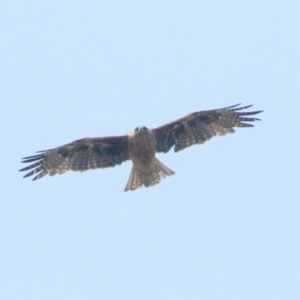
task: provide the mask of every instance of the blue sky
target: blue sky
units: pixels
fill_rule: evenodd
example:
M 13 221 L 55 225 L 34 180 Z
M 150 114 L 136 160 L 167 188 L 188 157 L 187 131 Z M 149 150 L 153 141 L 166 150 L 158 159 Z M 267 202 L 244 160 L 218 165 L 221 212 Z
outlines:
M 300 36 L 299 1 L 174 1 L 2 1 L 0 16 L 0 53 L 2 160 L 0 226 L 0 285 L 1 299 L 131 299 L 300 299 L 300 215 L 299 156 Z M 156 127 L 195 111 L 224 107 L 239 103 L 254 104 L 254 109 L 265 110 L 253 129 L 237 129 L 236 133 L 178 153 L 160 154 L 157 158 L 177 173 L 152 188 L 123 193 L 131 168 L 130 162 L 114 168 L 45 178 L 35 182 L 22 178 L 20 158 L 82 138 L 126 134 L 138 126 Z

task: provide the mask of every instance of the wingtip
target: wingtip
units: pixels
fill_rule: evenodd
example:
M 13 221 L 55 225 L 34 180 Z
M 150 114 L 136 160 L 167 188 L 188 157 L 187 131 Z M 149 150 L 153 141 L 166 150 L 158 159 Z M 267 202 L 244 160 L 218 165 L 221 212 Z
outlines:
M 226 107 L 223 108 L 225 109 L 230 109 L 238 106 L 242 104 L 240 103 Z

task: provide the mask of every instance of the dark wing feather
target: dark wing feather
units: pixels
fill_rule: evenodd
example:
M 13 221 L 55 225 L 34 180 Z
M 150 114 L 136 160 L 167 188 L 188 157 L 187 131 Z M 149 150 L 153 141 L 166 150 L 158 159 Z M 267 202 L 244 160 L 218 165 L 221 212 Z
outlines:
M 32 170 L 23 177 L 26 177 L 37 174 L 33 179 L 34 180 L 38 179 L 48 174 L 51 176 L 57 174 L 62 174 L 69 170 L 78 171 L 85 171 L 91 169 L 112 167 L 121 163 L 129 159 L 129 156 L 127 148 L 127 136 L 117 136 L 119 137 L 89 138 L 81 139 L 65 145 L 49 150 L 38 152 L 39 154 L 23 158 L 23 163 L 28 163 L 35 162 L 19 171 L 23 171 Z
M 240 112 L 243 110 L 251 107 L 252 105 L 242 107 L 238 107 L 239 104 L 236 105 L 216 110 L 203 111 L 192 113 L 185 117 L 152 130 L 156 139 L 156 148 L 157 152 L 168 152 L 175 145 L 174 151 L 177 152 L 195 144 L 202 144 L 209 140 L 215 136 L 219 136 L 234 132 L 234 127 L 252 127 L 253 125 L 244 122 L 254 122 L 260 119 L 250 117 L 263 111 Z

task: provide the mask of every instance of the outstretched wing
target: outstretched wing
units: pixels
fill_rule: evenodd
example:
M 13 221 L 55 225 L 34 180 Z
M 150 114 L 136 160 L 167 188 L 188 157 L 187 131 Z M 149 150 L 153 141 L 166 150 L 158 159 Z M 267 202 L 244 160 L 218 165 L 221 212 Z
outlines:
M 166 153 L 175 145 L 174 151 L 177 152 L 195 144 L 202 144 L 209 140 L 215 136 L 219 136 L 234 132 L 234 127 L 251 127 L 254 125 L 243 122 L 254 122 L 260 119 L 250 117 L 263 111 L 240 112 L 243 110 L 252 106 L 252 105 L 241 107 L 240 108 L 239 104 L 221 109 L 196 112 L 188 115 L 185 117 L 152 130 L 153 133 L 156 139 L 156 151 Z
M 121 163 L 129 159 L 129 156 L 127 146 L 127 136 L 120 136 L 116 137 L 94 138 L 88 138 L 77 140 L 71 143 L 49 150 L 38 152 L 39 154 L 23 158 L 23 163 L 34 163 L 20 170 L 21 171 L 32 170 L 23 177 L 26 177 L 37 174 L 33 179 L 34 180 L 41 178 L 48 174 L 51 176 L 57 174 L 62 174 L 69 170 L 78 171 L 85 171 L 91 169 L 112 167 Z

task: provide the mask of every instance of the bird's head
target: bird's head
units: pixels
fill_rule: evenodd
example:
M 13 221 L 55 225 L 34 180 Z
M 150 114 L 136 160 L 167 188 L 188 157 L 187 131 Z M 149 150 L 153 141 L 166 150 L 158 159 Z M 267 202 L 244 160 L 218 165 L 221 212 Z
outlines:
M 139 126 L 141 127 L 136 127 L 134 131 L 135 134 L 145 134 L 149 133 L 149 129 L 148 128 L 144 126 Z

